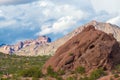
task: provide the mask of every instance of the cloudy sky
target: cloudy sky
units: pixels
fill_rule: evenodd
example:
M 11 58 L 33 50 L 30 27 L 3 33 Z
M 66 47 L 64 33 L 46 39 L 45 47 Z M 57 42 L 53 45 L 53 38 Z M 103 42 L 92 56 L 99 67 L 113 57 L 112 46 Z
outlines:
M 69 32 L 83 24 L 88 22 L 92 20 L 96 20 L 102 22 L 108 22 L 114 24 L 118 24 L 116 25 L 120 26 L 120 4 L 119 6 L 120 0 L 0 0 L 0 43 L 12 44 L 22 40 L 31 39 L 37 38 L 39 35 L 46 35 L 52 38 L 52 40 L 55 40 L 63 36 Z

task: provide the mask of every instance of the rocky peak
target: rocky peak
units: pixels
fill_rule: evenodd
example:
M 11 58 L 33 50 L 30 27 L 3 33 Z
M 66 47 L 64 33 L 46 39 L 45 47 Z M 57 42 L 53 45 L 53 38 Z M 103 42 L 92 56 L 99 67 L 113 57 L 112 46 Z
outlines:
M 95 30 L 95 27 L 92 25 L 87 26 L 89 27 L 84 27 L 83 31 L 81 32 L 86 32 L 91 30 Z
M 0 52 L 7 53 L 7 54 L 11 53 L 15 53 L 15 52 L 20 50 L 24 48 L 25 47 L 27 47 L 31 45 L 38 46 L 39 45 L 43 45 L 51 42 L 51 39 L 49 37 L 45 36 L 39 36 L 37 39 L 33 40 L 29 40 L 21 41 L 13 45 L 4 45 L 0 47 Z
M 49 59 L 45 64 L 43 68 L 43 73 L 47 73 L 46 71 L 49 66 L 51 66 L 55 72 L 56 71 L 63 70 L 67 72 L 72 71 L 74 71 L 77 67 L 81 66 L 85 67 L 87 73 L 88 72 L 93 70 L 93 69 L 101 67 L 106 70 L 111 70 L 115 65 L 120 63 L 120 49 L 119 45 L 117 41 L 113 36 L 106 33 L 102 31 L 95 29 L 96 28 L 92 25 L 88 25 L 90 26 L 85 27 L 82 32 L 81 32 L 75 36 L 74 36 L 64 44 L 57 49 L 54 56 Z
M 92 21 L 82 26 L 81 26 L 74 31 L 72 32 L 72 36 L 73 36 L 81 32 L 84 28 L 84 27 L 88 27 L 89 25 L 93 25 L 95 28 L 96 29 L 100 30 L 109 34 L 110 33 L 114 34 L 112 35 L 118 40 L 116 41 L 120 41 L 120 35 L 119 37 L 120 33 L 120 27 L 119 27 L 116 25 L 115 25 L 108 23 L 98 22 L 94 20 L 92 20 Z
M 45 36 L 39 36 L 37 40 L 35 40 L 41 43 L 46 43 L 51 42 L 51 39 L 49 37 Z

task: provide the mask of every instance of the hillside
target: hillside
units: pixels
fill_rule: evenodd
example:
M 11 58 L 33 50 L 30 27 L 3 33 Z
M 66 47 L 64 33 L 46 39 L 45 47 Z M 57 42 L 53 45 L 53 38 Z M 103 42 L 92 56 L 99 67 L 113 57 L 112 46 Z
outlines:
M 115 67 L 118 71 L 115 72 L 116 76 L 117 74 L 117 78 L 119 77 L 119 67 L 116 68 L 120 63 L 120 48 L 119 44 L 115 38 L 114 38 L 112 34 L 108 34 L 102 31 L 95 29 L 96 28 L 92 25 L 89 25 L 83 29 L 80 33 L 73 37 L 64 44 L 58 48 L 54 56 L 53 56 L 47 61 L 46 62 L 42 69 L 42 72 L 45 74 L 49 74 L 48 68 L 49 70 L 49 68 L 53 70 L 54 73 L 59 74 L 59 72 L 63 71 L 64 72 L 63 76 L 60 76 L 64 79 L 62 80 L 67 80 L 67 78 L 71 76 L 73 79 L 71 80 L 96 80 L 101 77 L 106 75 L 104 74 L 110 75 L 110 72 L 113 76 L 112 70 L 113 72 L 115 69 Z M 106 80 L 110 80 L 109 76 Z M 50 76 L 56 78 L 58 77 L 52 76 Z M 83 78 L 85 79 L 80 79 Z M 98 79 L 101 80 L 103 79 Z
M 80 33 L 84 28 L 85 27 L 89 25 L 91 25 L 95 26 L 96 29 L 103 31 L 107 33 L 112 33 L 113 35 L 117 40 L 118 41 L 120 41 L 120 28 L 117 26 L 112 24 L 100 22 L 94 21 L 92 21 L 79 27 L 63 37 L 55 41 L 50 43 L 49 40 L 51 39 L 48 37 L 45 38 L 44 35 L 42 38 L 42 36 L 35 40 L 29 40 L 17 43 L 18 44 L 12 45 L 5 45 L 1 47 L 0 48 L 0 52 L 6 53 L 9 54 L 13 53 L 17 55 L 27 56 L 31 56 L 46 55 L 53 55 L 59 46 L 63 45 L 66 42 L 71 38 L 76 35 Z M 41 41 L 43 41 L 46 40 L 46 42 L 42 44 L 41 45 Z
M 17 56 L 15 55 L 8 55 L 1 53 L 0 53 L 0 80 L 1 80 L 1 77 L 2 78 L 9 78 L 7 79 L 4 80 L 8 80 L 22 80 L 21 77 L 23 76 L 20 76 L 24 73 L 27 73 L 27 71 L 30 70 L 34 72 L 36 71 L 40 71 L 42 67 L 45 62 L 50 56 L 44 56 L 40 57 L 42 56 L 32 57 Z M 37 73 L 39 77 L 39 75 L 37 72 L 36 75 L 37 77 Z M 30 72 L 30 71 L 28 72 L 29 74 Z M 2 80 L 3 80 L 5 79 L 2 79 Z
M 89 25 L 91 25 L 95 26 L 96 29 L 101 30 L 107 33 L 112 33 L 117 40 L 118 41 L 120 41 L 120 35 L 119 37 L 120 33 L 120 28 L 118 26 L 107 23 L 100 22 L 94 21 L 92 21 L 88 23 L 79 27 L 73 31 L 61 38 L 49 44 L 37 47 L 35 50 L 33 50 L 34 46 L 34 45 L 29 46 L 24 48 L 17 52 L 15 53 L 18 55 L 22 55 L 26 56 L 31 55 L 33 56 L 38 55 L 47 55 L 52 54 L 53 55 L 59 46 L 63 45 L 64 43 L 74 36 L 81 32 L 84 28 L 85 27 Z
M 86 24 L 86 26 L 79 28 L 62 38 L 56 41 L 49 44 L 42 45 L 41 48 L 45 47 L 44 48 L 44 51 L 49 50 L 51 47 L 52 45 L 53 50 L 51 48 L 51 51 L 53 51 L 56 49 L 57 49 L 54 55 L 52 56 L 27 56 L 29 55 L 24 53 L 21 55 L 26 55 L 24 56 L 20 56 L 13 54 L 9 55 L 4 53 L 0 53 L 0 79 L 5 80 L 31 80 L 119 80 L 120 78 L 120 58 L 119 60 L 120 54 L 120 45 L 118 41 L 113 37 L 116 37 L 112 34 L 108 34 L 100 30 L 98 30 L 96 26 L 90 24 L 97 23 L 94 21 L 91 22 L 93 23 Z M 117 26 L 113 28 L 119 29 Z M 62 42 L 62 40 L 67 40 L 66 42 L 64 41 Z M 31 49 L 33 48 L 29 46 L 28 49 L 31 48 Z M 62 43 L 61 45 L 60 46 L 60 42 Z M 49 45 L 49 49 L 47 48 Z M 104 23 L 107 25 L 109 24 Z M 54 42 L 54 46 L 53 44 Z

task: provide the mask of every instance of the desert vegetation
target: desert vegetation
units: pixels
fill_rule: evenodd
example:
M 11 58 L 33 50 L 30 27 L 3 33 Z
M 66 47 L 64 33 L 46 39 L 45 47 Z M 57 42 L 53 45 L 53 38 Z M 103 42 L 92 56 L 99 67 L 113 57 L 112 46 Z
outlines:
M 76 72 L 82 74 L 86 73 L 85 72 L 85 68 L 81 66 L 77 68 L 76 67 Z
M 80 66 L 75 69 L 75 71 L 71 71 L 70 75 L 65 74 L 68 73 L 61 69 L 56 72 L 54 70 L 50 65 L 47 69 L 47 74 L 43 74 L 42 72 L 42 68 L 44 64 L 51 56 L 42 56 L 30 57 L 20 56 L 12 55 L 8 55 L 1 53 L 0 54 L 0 79 L 3 80 L 17 80 L 26 79 L 39 80 L 41 78 L 48 80 L 50 79 L 61 80 L 95 80 L 108 74 L 104 71 L 105 70 L 101 68 L 93 70 L 88 76 L 86 73 L 86 71 L 84 67 Z M 111 71 L 113 75 L 110 79 L 111 80 L 115 80 L 113 79 L 117 78 L 119 79 L 120 69 L 120 65 L 116 65 L 115 67 L 116 68 Z
M 2 78 L 8 78 L 8 80 L 15 80 L 19 79 L 18 80 L 23 77 L 30 77 L 39 78 L 43 76 L 41 70 L 42 67 L 45 62 L 50 56 L 44 56 L 30 57 L 20 56 L 12 55 L 8 55 L 1 53 L 0 54 L 0 78 L 3 80 Z

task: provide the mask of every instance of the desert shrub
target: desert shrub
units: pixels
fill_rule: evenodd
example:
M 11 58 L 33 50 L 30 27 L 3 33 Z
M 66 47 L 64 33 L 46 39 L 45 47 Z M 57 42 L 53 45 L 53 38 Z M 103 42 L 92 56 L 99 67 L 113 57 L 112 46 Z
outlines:
M 110 79 L 110 80 L 114 80 L 111 76 Z
M 58 73 L 60 75 L 64 75 L 65 73 L 65 71 L 63 70 L 59 70 Z
M 120 64 L 118 64 L 117 66 L 116 64 L 115 70 L 120 73 Z
M 86 77 L 81 77 L 80 80 L 89 80 L 89 77 L 88 77 L 84 76 Z
M 120 78 L 117 79 L 120 80 Z
M 52 77 L 57 78 L 58 77 L 58 73 L 56 71 L 55 73 L 51 66 L 50 65 L 47 69 L 47 75 Z
M 0 80 L 8 80 L 10 79 L 4 78 L 0 78 Z
M 77 70 L 74 70 L 78 73 L 83 74 L 85 73 L 85 68 L 81 66 L 75 69 Z
M 39 78 L 37 78 L 33 77 L 32 80 L 39 80 Z
M 74 53 L 69 53 L 69 56 L 73 56 Z
M 76 80 L 76 78 L 74 77 L 69 77 L 65 80 Z
M 117 78 L 120 76 L 118 74 L 114 74 L 114 77 Z
M 56 80 L 63 80 L 62 77 L 58 76 L 57 75 Z
M 40 68 L 41 69 L 46 61 L 47 60 L 51 57 L 49 56 L 22 56 L 12 55 L 8 55 L 1 53 L 0 54 L 0 77 L 1 79 L 2 75 L 7 74 L 12 74 L 13 76 L 14 77 L 10 80 L 21 80 L 19 79 L 14 79 L 15 76 L 17 76 L 17 78 L 20 77 L 18 78 L 22 77 L 20 74 L 25 71 L 26 72 L 33 67 L 34 68 L 35 67 L 36 68 L 37 66 L 38 72 Z
M 114 74 L 116 73 L 116 70 L 112 70 L 111 73 Z
M 97 69 L 93 71 L 90 75 L 90 80 L 95 80 L 104 75 L 105 75 L 105 74 L 102 68 L 98 69 Z
M 43 76 L 42 72 L 39 68 L 33 67 L 28 69 L 27 69 L 20 72 L 20 75 L 24 77 L 32 77 L 39 78 Z

